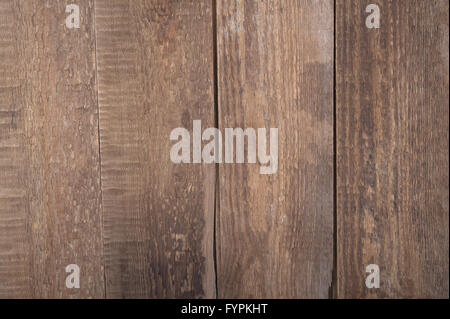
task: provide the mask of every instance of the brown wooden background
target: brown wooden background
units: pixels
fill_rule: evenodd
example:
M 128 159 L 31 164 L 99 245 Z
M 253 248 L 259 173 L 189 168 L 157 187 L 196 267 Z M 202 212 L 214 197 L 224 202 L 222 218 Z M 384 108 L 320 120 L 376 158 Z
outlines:
M 79 0 L 0 0 L 0 298 L 378 298 L 449 298 L 449 0 L 441 0 Z M 260 175 L 256 164 L 173 164 L 170 160 L 170 130 L 181 126 L 190 129 L 195 119 L 202 119 L 202 127 L 279 127 L 279 169 L 275 175 Z M 65 266 L 74 263 L 81 267 L 81 289 L 65 288 Z M 366 265 L 374 263 L 381 267 L 381 288 L 369 289 L 365 287 Z M 373 2 L 381 8 L 381 29 L 366 29 L 366 6 Z M 65 7 L 73 2 L 81 8 L 81 29 L 67 29 Z

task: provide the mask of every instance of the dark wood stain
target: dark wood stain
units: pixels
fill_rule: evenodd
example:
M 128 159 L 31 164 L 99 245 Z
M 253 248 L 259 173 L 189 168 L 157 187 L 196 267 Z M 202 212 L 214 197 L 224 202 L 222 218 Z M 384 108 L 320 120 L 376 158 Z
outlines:
M 371 1 L 337 1 L 337 84 L 337 136 L 338 278 L 338 298 L 367 298 L 384 297 L 415 298 L 448 297 L 449 281 L 449 191 L 448 166 L 449 128 L 448 1 L 385 0 L 377 1 L 381 10 L 381 28 L 369 30 L 365 25 L 365 8 Z M 365 284 L 365 267 L 370 264 L 378 264 L 381 272 L 381 289 L 366 289 Z

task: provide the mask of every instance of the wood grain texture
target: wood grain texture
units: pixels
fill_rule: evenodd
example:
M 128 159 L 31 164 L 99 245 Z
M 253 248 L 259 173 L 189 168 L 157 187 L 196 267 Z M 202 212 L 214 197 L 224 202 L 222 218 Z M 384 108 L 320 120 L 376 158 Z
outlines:
M 449 298 L 449 0 L 435 0 L 139 0 L 0 0 L 0 298 L 215 298 L 268 298 Z M 202 130 L 217 125 L 225 138 L 225 128 L 279 128 L 278 171 L 272 175 L 260 175 L 260 164 L 173 164 L 170 159 L 170 131 L 181 126 L 192 132 L 193 120 L 202 120 Z M 75 263 L 81 267 L 81 289 L 66 289 L 66 265 Z M 66 29 L 66 5 L 74 3 L 81 7 L 81 29 Z M 366 5 L 377 3 L 381 10 L 381 29 L 366 29 Z M 381 289 L 366 289 L 366 268 L 370 263 L 381 266 Z M 333 75 L 335 79 L 335 114 L 333 110 Z
M 95 42 L 93 24 L 93 2 L 88 0 L 78 0 L 82 16 L 82 25 L 80 29 L 70 30 L 65 27 L 65 1 L 24 1 L 0 0 L 0 254 L 0 298 L 41 298 L 104 297 L 100 208 L 100 187 L 95 65 Z M 81 288 L 69 290 L 65 285 L 66 274 L 65 267 L 69 264 L 78 264 L 81 269 Z
M 449 2 L 445 0 L 420 1 L 416 0 L 380 0 L 376 2 L 381 8 L 381 28 L 369 30 L 365 25 L 365 7 L 373 1 L 338 0 L 337 5 L 337 114 L 337 140 L 338 274 L 338 298 L 420 298 L 448 298 L 449 290 L 449 123 L 449 93 L 448 16 Z M 381 272 L 381 289 L 368 289 L 364 286 L 367 264 L 379 264 Z
M 215 296 L 213 253 L 214 206 L 215 178 L 213 165 L 173 164 L 170 159 L 170 149 L 174 142 L 169 141 L 170 132 L 176 127 L 184 127 L 192 132 L 192 120 L 201 120 L 205 127 L 214 126 L 213 44 L 211 1 L 184 0 L 175 1 L 97 0 L 96 5 L 97 51 L 98 65 L 102 180 L 103 200 L 106 280 L 107 298 L 194 298 Z
M 219 298 L 327 298 L 331 282 L 333 261 L 333 1 L 263 1 L 219 0 L 217 6 L 219 124 L 222 131 L 226 128 L 279 128 L 279 171 L 272 175 L 259 175 L 259 164 L 222 164 L 219 169 L 220 199 L 217 221 L 217 261 Z

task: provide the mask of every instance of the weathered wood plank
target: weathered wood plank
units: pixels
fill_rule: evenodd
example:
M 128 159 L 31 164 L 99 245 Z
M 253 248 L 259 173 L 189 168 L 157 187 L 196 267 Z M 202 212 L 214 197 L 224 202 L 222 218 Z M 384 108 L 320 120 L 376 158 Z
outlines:
M 171 130 L 182 126 L 192 131 L 192 120 L 201 120 L 205 127 L 214 125 L 213 39 L 211 1 L 184 0 L 175 1 L 97 0 L 96 7 L 97 47 L 99 90 L 102 184 L 103 196 L 105 257 L 107 297 L 144 298 L 180 298 L 215 297 L 213 246 L 215 173 L 213 165 L 191 164 L 173 164 L 170 159 L 170 149 L 173 143 L 169 139 Z
M 96 101 L 95 44 L 93 21 L 93 0 L 78 0 L 81 10 L 82 24 L 80 29 L 67 29 L 64 22 L 66 18 L 65 1 L 26 1 L 0 0 L 0 273 L 0 298 L 39 298 L 104 297 L 101 232 L 99 155 L 98 148 L 98 117 Z M 81 289 L 67 289 L 65 283 L 67 274 L 64 268 L 69 264 L 77 264 L 81 269 Z
M 259 175 L 260 164 L 222 164 L 219 169 L 220 183 L 219 189 L 220 199 L 217 224 L 218 292 L 221 298 L 328 298 L 331 282 L 333 261 L 333 1 L 265 1 L 217 0 L 217 7 L 219 124 L 222 131 L 226 128 L 279 128 L 279 170 L 274 175 Z
M 338 298 L 407 297 L 448 297 L 449 281 L 449 152 L 449 109 L 448 0 L 423 1 L 415 0 L 380 0 L 376 2 L 381 10 L 381 29 L 367 29 L 365 8 L 371 1 L 338 0 L 337 5 L 337 183 L 338 232 Z M 381 285 L 379 289 L 367 289 L 365 285 L 366 266 L 370 264 L 378 264 L 381 272 Z

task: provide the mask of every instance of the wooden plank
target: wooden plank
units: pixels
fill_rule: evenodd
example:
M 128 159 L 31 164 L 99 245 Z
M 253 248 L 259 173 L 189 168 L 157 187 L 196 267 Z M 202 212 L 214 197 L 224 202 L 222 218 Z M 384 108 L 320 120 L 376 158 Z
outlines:
M 96 104 L 95 43 L 93 24 L 93 2 L 89 0 L 78 0 L 81 9 L 82 23 L 80 29 L 67 29 L 64 22 L 67 16 L 65 1 L 26 1 L 0 0 L 0 98 L 0 298 L 39 298 L 100 297 L 104 296 L 102 257 L 98 136 L 98 116 Z M 68 264 L 77 264 L 80 268 L 80 289 L 67 289 L 65 283 L 68 274 L 64 270 Z
M 379 29 L 368 29 L 365 24 L 366 16 L 365 7 L 373 1 L 338 0 L 337 5 L 337 71 L 337 197 L 338 219 L 338 298 L 376 298 L 392 297 L 403 298 L 449 298 L 449 152 L 449 93 L 448 16 L 449 2 L 445 0 L 422 1 L 416 0 L 377 0 L 381 12 L 381 24 Z M 370 264 L 377 264 L 380 269 L 380 289 L 366 289 L 366 266 Z
M 97 51 L 98 65 L 102 180 L 104 223 L 105 259 L 107 297 L 144 298 L 182 298 L 215 297 L 213 247 L 215 174 L 214 165 L 190 164 L 173 164 L 170 158 L 170 149 L 174 143 L 169 140 L 172 129 L 183 126 L 192 132 L 193 120 L 202 120 L 203 127 L 214 126 L 213 43 L 211 1 L 185 0 L 181 1 L 139 0 L 97 0 L 96 5 Z
M 217 250 L 218 288 L 219 298 L 328 298 L 332 277 L 333 255 L 333 1 L 309 1 L 303 0 L 273 1 L 218 0 L 217 8 L 219 124 L 223 135 L 225 128 L 279 128 L 279 170 L 273 175 L 260 175 L 260 164 L 222 164 L 219 169 L 220 206 L 218 212 L 217 231 L 218 245 Z

